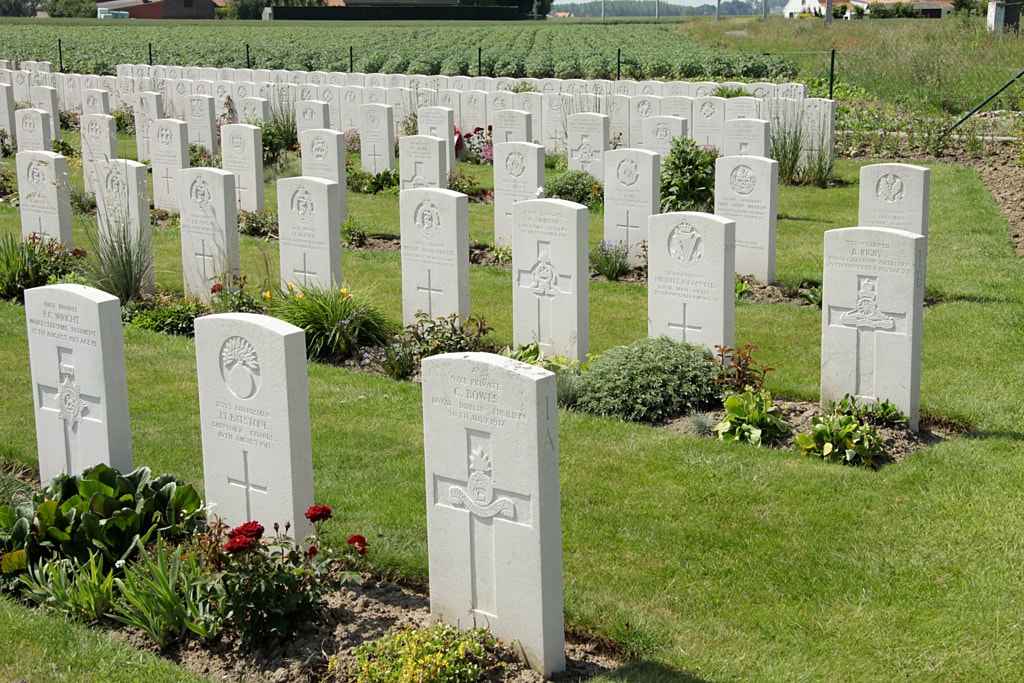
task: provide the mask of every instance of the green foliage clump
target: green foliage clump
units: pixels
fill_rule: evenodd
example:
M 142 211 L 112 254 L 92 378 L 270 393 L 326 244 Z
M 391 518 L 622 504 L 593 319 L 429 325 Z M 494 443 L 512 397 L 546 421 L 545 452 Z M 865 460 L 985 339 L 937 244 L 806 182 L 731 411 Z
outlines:
M 69 192 L 71 209 L 74 215 L 86 216 L 91 215 L 97 211 L 97 201 L 95 197 L 92 193 L 72 187 Z
M 54 152 L 62 155 L 68 158 L 73 158 L 80 155 L 78 152 L 68 141 L 61 139 L 56 139 L 51 141 L 52 149 Z
M 602 240 L 589 251 L 590 266 L 599 274 L 611 281 L 617 281 L 631 270 L 629 251 L 629 246 L 622 242 L 613 242 L 606 240 Z
M 789 435 L 790 429 L 778 412 L 778 408 L 772 404 L 770 393 L 763 390 L 749 390 L 742 393 L 729 395 L 725 401 L 725 418 L 712 429 L 721 440 L 747 442 L 756 446 L 769 445 Z
M 448 173 L 446 187 L 450 190 L 456 191 L 470 196 L 479 190 L 479 186 L 474 176 L 467 173 L 459 167 L 456 171 Z
M 574 408 L 579 400 L 581 375 L 587 368 L 587 364 L 571 359 L 564 355 L 554 356 L 545 356 L 538 343 L 534 342 L 529 344 L 521 344 L 515 349 L 506 346 L 499 354 L 521 362 L 537 365 L 556 374 L 557 403 L 560 408 Z
M 114 602 L 114 572 L 111 568 L 105 571 L 100 553 L 93 552 L 85 563 L 72 558 L 39 562 L 18 577 L 22 585 L 22 597 L 40 606 L 79 621 L 94 622 L 103 618 Z
M 143 467 L 123 475 L 111 467 L 100 464 L 87 469 L 79 476 L 59 475 L 29 502 L 15 506 L 0 506 L 0 549 L 2 553 L 2 574 L 17 573 L 40 561 L 55 558 L 73 558 L 83 563 L 90 560 L 90 553 L 99 552 L 107 570 L 135 553 L 139 542 L 144 544 L 158 532 L 168 536 L 181 535 L 193 532 L 204 518 L 200 497 L 194 488 L 167 474 L 152 478 L 150 469 Z
M 908 418 L 900 409 L 888 400 L 884 400 L 879 402 L 871 401 L 861 404 L 855 396 L 847 394 L 838 403 L 830 402 L 826 412 L 852 416 L 864 423 L 879 427 L 886 427 L 904 429 L 908 427 Z
M 151 250 L 138 232 L 131 230 L 127 224 L 113 219 L 109 214 L 106 216 L 107 224 L 93 247 L 86 262 L 85 275 L 94 287 L 118 297 L 122 305 L 130 301 L 141 298 L 152 282 L 153 268 L 153 259 Z
M 120 107 L 110 111 L 115 120 L 116 130 L 118 134 L 131 135 L 135 135 L 135 126 L 134 113 L 131 108 Z
M 50 280 L 66 276 L 81 268 L 86 254 L 84 250 L 76 249 L 69 251 L 59 241 L 34 235 L 24 240 L 14 234 L 6 233 L 0 237 L 0 298 L 22 302 L 25 289 L 46 285 Z
M 241 234 L 255 237 L 259 237 L 267 239 L 277 237 L 279 233 L 279 226 L 277 212 L 258 211 L 252 212 L 244 210 L 240 210 L 238 214 L 238 229 Z
M 131 301 L 122 306 L 122 318 L 124 322 L 132 324 L 142 329 L 163 333 L 190 337 L 194 335 L 194 322 L 196 318 L 211 312 L 209 307 L 201 302 L 191 299 L 158 294 Z
M 341 226 L 341 235 L 343 242 L 351 247 L 357 248 L 366 246 L 368 239 L 368 235 L 366 230 L 354 217 L 349 216 Z
M 767 373 L 775 369 L 760 362 L 753 358 L 754 351 L 759 347 L 749 343 L 742 348 L 732 348 L 728 346 L 715 345 L 718 354 L 715 360 L 719 371 L 718 383 L 722 388 L 724 393 L 740 393 L 750 390 L 758 393 L 763 389 Z
M 712 94 L 717 97 L 727 98 L 745 97 L 751 95 L 743 87 L 737 86 L 733 86 L 719 85 Z
M 221 166 L 221 154 L 213 154 L 207 149 L 198 143 L 190 142 L 188 147 L 189 153 L 189 163 L 191 168 L 205 167 L 218 168 Z
M 91 0 L 53 0 L 45 5 L 48 16 L 52 18 L 96 18 L 96 4 Z
M 714 148 L 702 148 L 693 140 L 687 136 L 673 139 L 670 153 L 662 163 L 661 174 L 661 212 L 688 211 L 709 211 L 713 208 L 714 200 L 715 167 L 718 154 Z
M 265 292 L 264 297 L 268 299 L 267 313 L 304 329 L 308 356 L 312 359 L 337 362 L 356 357 L 359 349 L 366 346 L 380 346 L 389 341 L 399 328 L 377 306 L 364 297 L 356 297 L 345 289 L 309 287 L 299 288 L 289 283 L 288 288 L 276 294 Z
M 386 169 L 377 175 L 357 169 L 352 159 L 348 158 L 346 162 L 346 178 L 347 186 L 350 191 L 366 194 L 376 194 L 394 192 L 399 188 L 399 175 L 395 172 Z
M 831 412 L 827 412 L 820 418 L 813 418 L 811 434 L 796 434 L 795 439 L 795 448 L 801 455 L 818 457 L 828 462 L 850 465 L 861 465 L 873 468 L 877 467 L 884 453 L 883 445 L 875 427 L 863 424 L 854 416 Z
M 274 108 L 268 121 L 260 123 L 263 151 L 263 163 L 266 168 L 274 167 L 282 161 L 286 152 L 297 149 L 298 145 L 298 132 L 294 118 Z M 259 11 L 263 11 L 261 6 Z
M 627 346 L 615 347 L 590 362 L 588 370 L 581 374 L 578 407 L 582 410 L 600 415 L 614 416 L 631 421 L 655 423 L 674 418 L 700 408 L 714 399 L 717 394 L 716 384 L 717 368 L 707 351 L 701 347 L 661 337 L 639 340 Z
M 444 353 L 467 352 L 491 350 L 485 338 L 493 329 L 486 324 L 486 320 L 482 317 L 473 316 L 465 317 L 455 314 L 445 317 L 431 318 L 428 313 L 420 311 L 416 315 L 416 322 L 406 327 L 406 336 L 415 346 L 421 358 Z
M 419 360 L 416 345 L 404 339 L 398 339 L 385 344 L 379 347 L 363 349 L 361 366 L 397 380 L 405 380 L 412 376 L 419 367 Z
M 582 170 L 570 170 L 554 176 L 547 180 L 544 187 L 545 197 L 550 198 L 557 198 L 579 203 L 593 210 L 603 207 L 604 197 L 604 191 L 602 183 L 589 173 Z
M 469 683 L 480 680 L 485 672 L 498 666 L 493 655 L 498 643 L 486 629 L 477 628 L 461 631 L 454 626 L 440 623 L 432 626 L 414 628 L 408 627 L 394 628 L 381 638 L 361 645 L 356 650 L 356 661 L 349 674 L 353 680 L 364 682 L 413 683 L 423 681 L 439 683 Z

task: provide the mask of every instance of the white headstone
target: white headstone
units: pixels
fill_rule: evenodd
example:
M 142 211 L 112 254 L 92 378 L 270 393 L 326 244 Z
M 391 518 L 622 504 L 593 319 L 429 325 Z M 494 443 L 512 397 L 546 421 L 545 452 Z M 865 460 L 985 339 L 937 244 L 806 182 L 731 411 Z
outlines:
M 670 155 L 673 140 L 687 136 L 687 120 L 683 118 L 674 116 L 652 116 L 644 120 L 644 141 L 643 148 L 658 153 L 663 160 Z
M 630 128 L 630 146 L 646 148 L 644 134 L 646 119 L 655 116 L 661 116 L 661 98 L 656 96 L 638 95 L 630 98 L 629 124 Z
M 52 151 L 52 139 L 50 135 L 50 117 L 46 111 L 32 108 L 26 108 L 15 111 L 17 151 Z
M 567 142 L 567 118 L 572 112 L 572 96 L 557 91 L 543 94 L 543 105 L 542 128 L 537 131 L 542 137 L 546 153 L 565 153 Z
M 51 140 L 61 140 L 59 121 L 59 113 L 57 92 L 56 88 L 45 86 L 34 86 L 30 89 L 31 103 L 33 108 L 39 109 L 47 112 L 49 116 L 49 130 L 48 135 Z
M 696 98 L 693 102 L 690 135 L 700 147 L 712 147 L 721 151 L 724 143 L 725 99 L 720 97 L 711 96 Z
M 692 212 L 674 212 L 651 216 L 649 220 L 648 275 L 648 333 L 650 337 L 667 336 L 675 340 L 704 346 L 714 353 L 716 345 L 734 346 L 735 222 L 711 214 Z
M 910 429 L 917 430 L 919 410 L 926 238 L 905 231 L 885 228 L 854 227 L 825 231 L 824 268 L 822 294 L 821 405 L 842 399 L 846 394 L 873 401 L 889 400 L 908 415 Z
M 604 155 L 607 150 L 610 137 L 610 117 L 604 114 L 588 113 L 581 113 L 568 116 L 568 169 L 573 170 L 584 170 L 602 182 L 604 178 Z
M 28 237 L 34 234 L 45 235 L 61 242 L 69 249 L 73 247 L 72 219 L 70 205 L 70 190 L 68 182 L 68 164 L 66 158 L 53 152 L 41 151 L 17 152 L 16 161 L 19 191 L 19 205 L 22 237 Z
M 545 170 L 544 165 L 545 155 L 543 146 L 530 143 L 495 143 L 494 148 L 494 212 L 495 247 L 511 244 L 513 232 L 513 217 L 512 208 L 515 203 L 520 201 L 536 199 L 542 196 L 545 179 Z
M 76 476 L 95 464 L 106 464 L 125 474 L 133 469 L 132 449 L 120 301 L 110 294 L 82 285 L 60 284 L 26 290 L 24 296 L 32 380 L 40 478 L 45 485 L 60 472 Z
M 469 263 L 469 233 L 468 198 L 463 194 L 445 189 L 424 188 L 404 190 L 400 195 L 403 319 L 404 325 L 415 324 L 417 312 L 426 312 L 431 319 L 453 315 L 470 316 Z
M 301 176 L 279 179 L 277 185 L 277 197 L 280 232 L 280 269 L 282 285 L 292 284 L 303 287 L 309 286 L 325 289 L 341 286 L 340 234 L 341 212 L 337 183 L 323 178 Z
M 486 624 L 496 637 L 516 643 L 530 666 L 545 675 L 564 670 L 564 628 L 556 382 L 553 372 L 490 354 L 462 353 L 432 356 L 423 361 L 423 413 L 431 612 L 463 627 Z
M 891 163 L 887 164 L 874 164 L 860 167 L 859 223 L 866 226 L 887 227 L 903 230 L 927 237 L 929 222 L 930 168 L 906 164 Z
M 195 337 L 206 501 L 215 505 L 214 512 L 230 526 L 258 520 L 268 530 L 274 523 L 291 524 L 290 535 L 300 540 L 313 530 L 303 514 L 314 503 L 308 382 L 304 331 L 274 317 L 245 313 L 229 313 L 202 317 L 196 320 Z
M 725 118 L 727 121 L 731 119 L 761 119 L 760 100 L 754 97 L 735 97 L 725 99 Z
M 770 149 L 771 141 L 769 121 L 758 119 L 731 119 L 724 122 L 724 139 L 723 156 L 758 156 L 770 158 Z
M 513 206 L 513 344 L 538 343 L 544 354 L 550 356 L 565 355 L 574 360 L 585 360 L 589 351 L 588 211 L 585 206 L 559 199 L 538 199 L 519 202 Z
M 217 138 L 214 98 L 209 95 L 190 95 L 186 99 L 189 142 L 201 145 L 212 154 L 216 154 L 219 150 L 219 144 Z
M 346 150 L 344 134 L 338 131 L 322 129 L 312 129 L 303 132 L 299 138 L 302 154 L 301 165 L 302 175 L 326 179 L 336 183 L 335 191 L 338 196 L 338 204 L 340 208 L 340 221 L 344 222 L 348 219 L 347 201 Z
M 454 110 L 444 107 L 421 107 L 418 112 L 418 134 L 433 136 L 445 140 L 446 159 L 448 172 L 453 173 L 456 168 L 456 163 L 454 133 Z
M 113 116 L 104 114 L 90 114 L 81 116 L 81 152 L 84 187 L 87 192 L 96 192 L 96 164 L 101 161 L 118 158 L 116 120 Z
M 465 133 L 474 132 L 477 128 L 486 129 L 488 121 L 486 102 L 487 92 L 475 90 L 468 90 L 461 93 L 461 130 Z
M 519 93 L 515 93 L 513 100 L 513 107 L 517 110 L 525 111 L 531 114 L 531 122 L 533 138 L 530 142 L 538 143 L 540 141 L 544 127 L 544 108 L 543 95 L 537 92 L 523 92 Z
M 154 122 L 163 117 L 163 96 L 157 92 L 144 91 L 135 93 L 134 112 L 135 131 L 137 144 L 137 155 L 140 160 L 150 160 L 150 143 L 151 139 L 150 128 Z
M 96 195 L 98 215 L 98 236 L 101 243 L 114 243 L 120 249 L 127 248 L 139 254 L 150 263 L 148 271 L 141 276 L 140 289 L 148 293 L 155 291 L 149 200 L 148 170 L 146 165 L 132 160 L 114 159 L 96 162 Z
M 423 135 L 413 135 L 399 138 L 399 157 L 400 189 L 425 188 L 441 188 L 447 186 L 447 160 L 444 139 Z
M 605 153 L 605 190 L 604 239 L 613 243 L 624 243 L 628 245 L 631 261 L 635 264 L 640 262 L 642 246 L 647 239 L 648 217 L 660 212 L 660 157 L 657 153 L 633 148 L 612 150 Z
M 15 111 L 12 86 L 0 83 L 0 128 L 7 133 L 10 139 L 15 140 L 16 136 Z
M 253 212 L 263 211 L 265 205 L 263 175 L 262 129 L 257 126 L 246 124 L 228 124 L 221 127 L 222 146 L 222 168 L 235 174 L 235 189 L 237 206 L 241 210 Z
M 268 100 L 257 97 L 247 97 L 238 99 L 236 103 L 236 107 L 238 114 L 239 122 L 255 125 L 262 125 L 270 119 L 270 104 Z
M 330 127 L 329 106 L 327 102 L 319 100 L 303 100 L 295 103 L 296 130 L 300 133 L 305 130 L 312 129 L 324 129 Z
M 532 127 L 531 113 L 520 110 L 508 109 L 495 110 L 491 115 L 492 136 L 493 142 L 532 142 L 534 138 Z
M 363 103 L 364 87 L 355 85 L 350 85 L 342 88 L 342 102 L 340 106 L 341 115 L 340 128 L 343 132 L 353 129 L 358 129 L 360 125 L 360 113 L 359 108 Z
M 760 282 L 766 284 L 774 281 L 775 275 L 776 235 L 778 196 L 778 162 L 761 157 L 738 156 L 734 157 L 719 157 L 716 163 L 715 214 L 736 221 L 736 271 L 744 275 L 751 274 Z
M 395 130 L 392 108 L 384 104 L 363 104 L 360 108 L 360 128 L 361 170 L 376 175 L 386 170 L 395 171 Z
M 183 120 L 167 118 L 157 120 L 152 126 L 150 132 L 150 160 L 152 167 L 154 207 L 179 214 L 180 208 L 177 186 L 177 172 L 189 166 L 188 138 L 187 125 Z
M 177 178 L 179 201 L 181 209 L 181 239 L 184 287 L 186 296 L 196 296 L 205 301 L 211 298 L 211 286 L 229 274 L 239 275 L 239 258 L 235 185 L 235 176 L 230 172 L 209 167 L 179 170 Z

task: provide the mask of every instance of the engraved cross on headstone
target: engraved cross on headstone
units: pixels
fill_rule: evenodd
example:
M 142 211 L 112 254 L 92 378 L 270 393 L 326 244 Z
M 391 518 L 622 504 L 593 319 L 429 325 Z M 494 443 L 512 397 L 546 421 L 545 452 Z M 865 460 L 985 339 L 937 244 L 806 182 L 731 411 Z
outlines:
M 205 239 L 201 239 L 201 249 L 197 252 L 194 255 L 199 262 L 204 282 L 216 275 L 212 272 L 214 269 L 214 253 L 207 253 L 205 242 Z M 207 267 L 209 264 L 209 271 Z
M 374 173 L 379 172 L 380 166 L 380 160 L 384 158 L 377 150 L 377 143 L 371 143 L 370 147 L 370 151 L 367 155 L 372 161 L 372 166 Z
M 417 160 L 413 164 L 414 167 L 411 176 L 403 179 L 401 189 L 420 188 L 427 187 L 428 183 L 422 174 L 422 167 L 424 162 Z
M 253 521 L 252 510 L 252 494 L 253 492 L 265 495 L 269 492 L 267 486 L 252 483 L 249 471 L 248 452 L 243 450 L 242 452 L 243 460 L 243 475 L 242 479 L 237 479 L 227 476 L 228 485 L 238 487 L 244 489 L 245 493 L 245 501 L 246 521 Z
M 164 166 L 160 178 L 164 182 L 165 188 L 165 192 L 168 196 L 173 194 L 172 184 L 175 180 L 175 175 L 171 168 L 172 167 Z
M 626 242 L 627 246 L 632 247 L 632 243 L 630 239 L 630 230 L 640 230 L 640 225 L 630 223 L 630 211 L 627 210 L 624 222 L 616 224 L 616 228 L 625 231 Z
M 691 343 L 692 339 L 687 339 L 687 333 L 699 333 L 703 330 L 702 326 L 687 324 L 687 303 L 682 305 L 682 318 L 681 322 L 668 322 L 667 327 L 671 330 L 678 330 L 682 341 Z
M 580 136 L 580 142 L 578 146 L 570 152 L 572 159 L 580 163 L 583 169 L 588 172 L 590 171 L 590 165 L 596 160 L 593 151 L 593 147 L 589 144 L 590 136 L 586 134 Z
M 877 276 L 858 276 L 857 308 L 851 308 L 828 305 L 828 326 L 836 328 L 856 330 L 856 363 L 854 396 L 877 399 L 876 374 L 879 351 L 885 351 L 878 348 L 876 333 L 880 332 L 906 336 L 906 313 L 881 311 L 877 299 Z
M 572 293 L 573 276 L 569 274 L 559 274 L 551 262 L 551 242 L 537 240 L 537 260 L 528 270 L 518 269 L 518 287 L 531 290 L 536 295 L 536 328 L 537 342 L 543 347 L 551 348 L 554 312 L 553 298 Z M 545 330 L 544 321 L 546 316 L 548 324 Z M 562 289 L 563 283 L 566 289 Z
M 472 610 L 497 618 L 497 594 L 496 557 L 498 549 L 502 547 L 501 531 L 504 524 L 531 525 L 531 496 L 496 488 L 494 484 L 491 439 L 489 433 L 467 429 L 467 455 L 469 476 L 462 480 L 435 475 L 435 505 L 468 512 L 469 522 L 469 548 L 472 589 Z
M 87 466 L 95 463 L 80 463 L 78 446 L 80 426 L 83 421 L 102 425 L 102 420 L 92 416 L 90 406 L 100 407 L 101 397 L 83 394 L 79 386 L 75 381 L 75 369 L 71 362 L 72 350 L 65 347 L 57 346 L 57 380 L 53 385 L 37 384 L 38 402 L 41 411 L 56 414 L 63 424 L 64 438 L 65 474 L 78 474 Z
M 434 289 L 432 285 L 432 270 L 428 268 L 427 271 L 427 281 L 426 286 L 418 285 L 416 287 L 417 292 L 422 292 L 426 294 L 427 298 L 427 310 L 428 316 L 432 319 L 434 318 L 433 307 L 433 295 L 440 295 L 445 292 L 441 289 Z
M 307 263 L 307 253 L 303 251 L 302 258 L 303 262 L 301 268 L 297 268 L 293 269 L 293 273 L 297 276 L 301 277 L 303 288 L 309 285 L 310 277 L 316 278 L 317 272 L 309 270 Z
M 248 174 L 235 172 L 234 172 L 236 191 L 236 202 L 240 207 L 242 203 L 243 194 L 250 189 L 246 181 Z

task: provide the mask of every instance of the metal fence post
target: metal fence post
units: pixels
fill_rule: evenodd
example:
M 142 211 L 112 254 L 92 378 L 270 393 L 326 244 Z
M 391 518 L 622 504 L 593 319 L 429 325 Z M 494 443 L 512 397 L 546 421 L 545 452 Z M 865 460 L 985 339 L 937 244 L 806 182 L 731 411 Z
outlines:
M 59 65 L 59 71 L 64 72 L 63 60 L 62 45 L 62 40 L 58 37 L 58 43 Z
M 152 42 L 148 43 L 148 51 L 149 65 L 152 66 L 153 64 L 153 55 Z
M 349 71 L 350 73 L 354 72 L 354 48 L 350 44 L 349 53 Z
M 617 48 L 617 69 L 616 74 L 617 72 L 616 80 L 621 80 L 621 48 Z
M 835 65 L 836 49 L 832 48 L 831 51 L 830 65 L 829 80 L 829 99 L 833 99 L 833 95 L 835 78 Z
M 246 68 L 251 69 L 250 46 L 247 42 L 245 46 L 246 48 Z
M 482 76 L 482 47 L 478 46 L 478 76 Z

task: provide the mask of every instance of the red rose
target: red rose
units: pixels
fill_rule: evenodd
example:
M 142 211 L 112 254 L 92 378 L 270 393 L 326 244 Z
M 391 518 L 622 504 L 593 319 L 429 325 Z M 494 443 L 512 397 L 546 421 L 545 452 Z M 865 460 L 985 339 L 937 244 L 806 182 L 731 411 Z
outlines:
M 479 127 L 475 127 L 473 133 L 475 134 L 480 132 L 483 131 L 483 128 L 478 126 Z
M 349 537 L 346 543 L 354 547 L 360 555 L 365 555 L 368 544 L 365 538 L 361 535 L 356 534 Z
M 224 547 L 225 552 L 229 554 L 233 554 L 237 552 L 250 549 L 255 545 L 256 541 L 255 539 L 241 535 L 236 535 L 230 539 Z
M 215 294 L 221 292 L 223 289 L 223 284 L 221 283 L 217 283 L 212 286 L 211 287 L 210 291 Z
M 76 248 L 72 250 L 71 255 L 76 257 L 80 256 L 84 256 L 86 255 L 86 251 L 84 249 L 80 248 Z
M 310 522 L 315 523 L 330 519 L 332 516 L 332 509 L 328 506 L 313 505 L 306 511 L 305 516 Z
M 306 557 L 314 557 L 318 553 L 318 549 L 315 545 L 311 545 L 305 552 Z
M 228 538 L 244 537 L 253 540 L 257 540 L 262 537 L 265 528 L 258 522 L 254 521 L 250 521 L 231 530 L 228 534 Z

